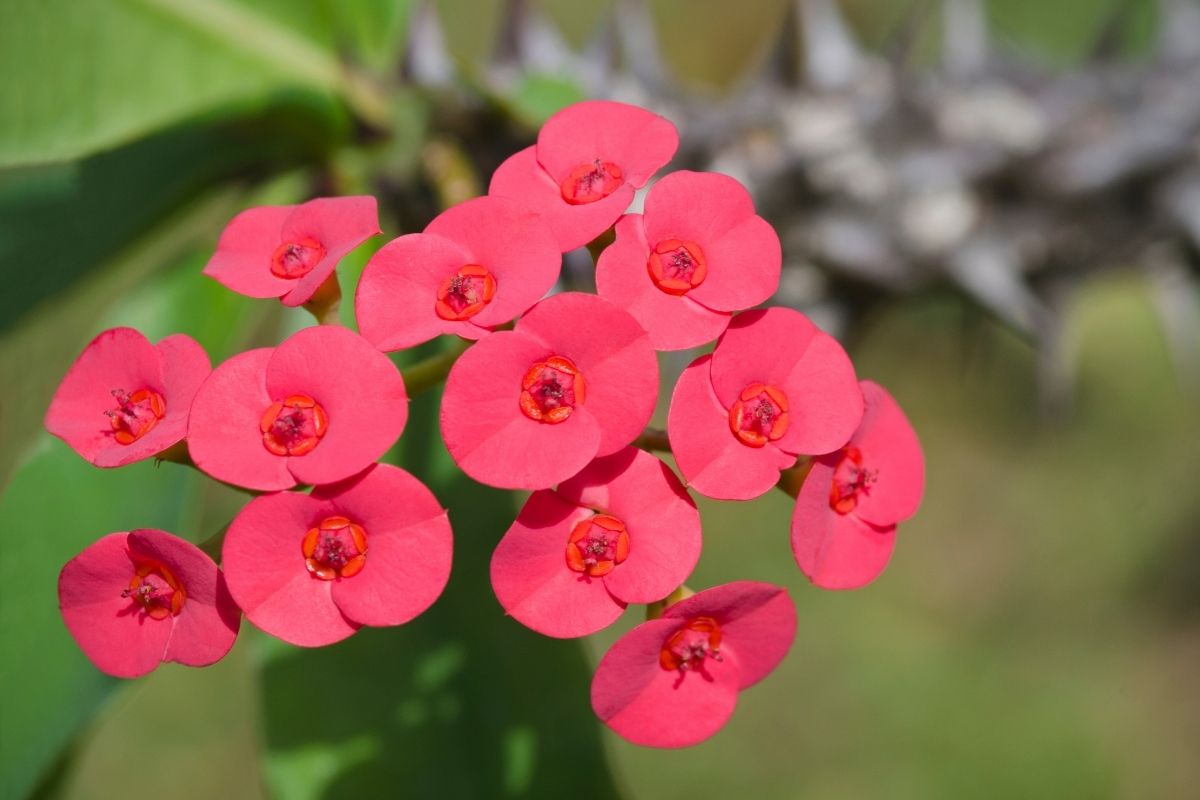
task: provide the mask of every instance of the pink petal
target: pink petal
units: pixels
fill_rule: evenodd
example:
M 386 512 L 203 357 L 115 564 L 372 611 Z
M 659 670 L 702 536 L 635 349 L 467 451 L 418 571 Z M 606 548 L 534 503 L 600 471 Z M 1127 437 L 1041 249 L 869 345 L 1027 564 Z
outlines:
M 884 388 L 869 380 L 860 383 L 866 406 L 862 422 L 850 441 L 858 447 L 863 457 L 863 468 L 875 474 L 875 481 L 859 496 L 853 514 L 872 525 L 884 527 L 902 522 L 915 514 L 923 497 L 925 475 L 924 460 L 920 444 L 916 434 L 900 407 Z
M 122 597 L 136 571 L 127 545 L 128 533 L 107 534 L 63 566 L 58 583 L 59 605 L 66 626 L 82 651 L 99 670 L 117 677 L 128 678 L 139 677 L 155 669 L 162 659 L 172 632 L 172 621 L 153 619 L 144 614 L 130 598 Z
M 786 308 L 774 307 L 738 315 L 722 337 L 713 355 L 712 380 L 717 395 L 727 408 L 746 386 L 759 382 L 773 385 L 783 390 L 789 399 L 790 425 L 783 437 L 773 444 L 787 453 L 823 454 L 843 446 L 861 419 L 862 399 L 852 363 L 837 341 L 818 329 L 802 313 Z
M 816 461 L 802 487 L 792 516 L 791 537 L 793 553 L 800 568 L 812 583 L 826 589 L 856 589 L 871 583 L 883 572 L 889 562 L 895 543 L 895 526 L 877 528 L 858 519 L 853 513 L 842 515 L 831 509 L 829 500 L 835 465 L 830 458 Z
M 707 589 L 668 607 L 663 617 L 687 620 L 696 617 L 711 617 L 719 623 L 722 636 L 721 651 L 724 655 L 730 647 L 735 650 L 740 668 L 739 689 L 748 688 L 767 676 L 785 657 L 794 640 L 797 623 L 795 606 L 785 588 L 769 584 L 749 581 L 737 581 Z
M 614 598 L 605 588 L 605 579 L 588 577 L 569 568 L 566 561 L 566 548 L 574 524 L 593 515 L 591 511 L 563 501 L 554 492 L 542 490 L 534 493 L 525 504 L 516 520 L 497 545 L 491 561 L 491 582 L 497 598 L 507 613 L 527 627 L 547 636 L 569 638 L 587 635 L 605 628 L 618 619 L 626 604 Z
M 329 503 L 298 493 L 283 492 L 261 496 L 250 501 L 234 519 L 227 531 L 222 551 L 222 563 L 229 591 L 250 621 L 265 632 L 297 646 L 315 647 L 335 643 L 353 634 L 360 627 L 341 613 L 331 597 L 332 582 L 313 577 L 307 570 L 301 543 L 307 531 L 336 512 Z
M 597 262 L 595 277 L 598 294 L 629 312 L 648 333 L 655 350 L 678 350 L 699 346 L 715 339 L 724 331 L 730 320 L 729 313 L 713 311 L 685 296 L 670 295 L 657 288 L 648 275 L 647 266 L 650 250 L 646 240 L 642 215 L 630 214 L 620 218 L 616 225 L 616 240 L 602 252 Z
M 271 491 L 289 488 L 297 483 L 288 468 L 287 460 L 271 453 L 264 447 L 260 425 L 262 415 L 273 401 L 266 389 L 265 371 L 274 349 L 260 348 L 235 355 L 217 367 L 201 385 L 192 404 L 188 427 L 188 450 L 197 467 L 217 480 L 262 491 Z
M 678 147 L 679 139 L 674 125 L 664 118 L 637 106 L 605 100 L 592 100 L 574 104 L 556 113 L 541 127 L 536 147 L 537 159 L 558 186 L 575 167 L 598 160 L 617 164 L 622 170 L 626 182 L 636 188 L 643 186 L 651 176 L 670 161 Z
M 448 375 L 440 415 L 442 436 L 451 455 L 462 470 L 477 481 L 500 488 L 544 489 L 580 471 L 595 455 L 601 440 L 600 426 L 590 409 L 592 387 L 589 382 L 587 401 L 560 424 L 543 424 L 524 415 L 519 405 L 523 377 L 532 365 L 555 354 L 546 344 L 521 331 L 491 333 L 461 355 Z
M 370 196 L 349 196 L 345 197 L 317 198 L 296 207 L 283 223 L 281 241 L 296 241 L 311 237 L 326 248 L 326 255 L 312 270 L 297 281 L 290 281 L 292 287 L 280 300 L 286 306 L 298 306 L 308 301 L 346 255 L 371 237 L 380 233 L 376 198 Z
M 666 670 L 658 662 L 663 645 L 680 626 L 679 619 L 661 618 L 638 625 L 614 644 L 600 661 L 593 679 L 591 690 L 592 706 L 598 717 L 623 738 L 637 745 L 670 748 L 687 747 L 705 740 L 718 731 L 730 717 L 736 704 L 740 679 L 740 666 L 733 650 L 722 650 L 723 662 L 707 660 L 704 671 L 682 674 L 677 670 Z
M 359 472 L 384 454 L 402 433 L 408 414 L 408 400 L 402 377 L 390 359 L 360 336 L 345 328 L 321 325 L 302 329 L 274 349 L 266 368 L 267 393 L 276 401 L 297 393 L 312 397 L 328 414 L 328 431 L 314 449 L 305 455 L 287 457 L 287 466 L 297 482 L 316 484 L 335 482 Z
M 281 297 L 295 288 L 297 281 L 278 277 L 271 270 L 271 262 L 275 251 L 282 242 L 283 225 L 297 206 L 263 206 L 249 209 L 240 213 L 232 219 L 221 234 L 215 253 L 202 271 L 236 293 L 257 298 Z
M 173 618 L 173 631 L 162 660 L 194 666 L 206 666 L 217 662 L 229 652 L 236 638 L 240 625 L 241 613 L 229 593 L 222 575 L 215 562 L 195 545 L 163 531 L 151 529 L 143 529 L 129 532 L 128 548 L 137 555 L 148 557 L 167 567 L 181 583 L 187 596 L 181 613 Z
M 562 263 L 562 257 L 555 238 L 534 213 L 515 200 L 485 196 L 463 202 L 442 213 L 427 226 L 426 233 L 441 236 L 458 244 L 469 256 L 469 262 L 485 267 L 495 277 L 497 284 L 495 296 L 470 322 L 485 327 L 506 323 L 525 311 L 545 295 L 557 281 Z
M 344 616 L 360 625 L 387 626 L 408 622 L 429 608 L 441 594 L 450 576 L 453 546 L 451 528 L 446 512 L 429 489 L 413 476 L 398 467 L 380 464 L 369 468 L 361 475 L 339 484 L 315 487 L 312 497 L 327 501 L 342 515 L 363 526 L 367 536 L 367 564 L 357 575 L 333 582 L 333 599 Z
M 790 467 L 797 459 L 769 443 L 759 449 L 742 444 L 730 430 L 727 409 L 722 407 L 713 391 L 708 369 L 713 356 L 705 355 L 695 360 L 684 370 L 674 390 L 668 416 L 668 435 L 677 466 L 690 487 L 707 496 L 717 499 L 744 500 L 752 499 L 769 491 L 779 479 L 779 471 Z
M 693 570 L 701 552 L 701 522 L 698 510 L 680 481 L 665 463 L 645 451 L 627 447 L 617 453 L 594 461 L 575 476 L 559 485 L 557 493 L 571 503 L 611 514 L 624 521 L 630 538 L 629 556 L 602 579 L 612 596 L 629 603 L 650 603 L 663 599 L 684 582 Z
M 469 262 L 469 257 L 458 244 L 442 237 L 428 234 L 411 234 L 391 240 L 368 261 L 356 290 L 355 303 L 356 316 L 361 334 L 378 349 L 389 352 L 417 345 L 443 334 L 456 334 L 475 339 L 484 333 L 472 320 L 458 321 L 444 320 L 435 311 L 437 292 L 445 278 Z
M 161 436 L 147 442 L 149 434 L 129 445 L 121 445 L 115 441 L 109 421 L 104 412 L 118 407 L 111 391 L 118 389 L 132 393 L 145 387 L 164 394 L 165 384 L 160 356 L 152 344 L 139 332 L 131 328 L 114 328 L 101 333 L 87 345 L 67 372 L 51 400 L 44 422 L 48 431 L 63 440 L 87 460 L 100 466 L 117 466 L 150 457 L 172 443 L 161 444 Z M 186 407 L 180 410 L 186 417 Z
M 758 382 L 782 388 L 820 330 L 805 316 L 789 308 L 773 307 L 737 314 L 714 349 L 712 367 L 712 386 L 722 406 L 728 409 L 747 386 Z
M 734 311 L 752 307 L 768 300 L 777 290 L 780 277 L 782 258 L 780 241 L 773 227 L 761 217 L 753 216 L 744 220 L 718 238 L 701 245 L 708 259 L 709 272 L 703 283 L 688 293 L 689 298 L 710 308 L 720 311 Z
M 535 148 L 531 146 L 509 157 L 494 171 L 489 187 L 489 196 L 509 198 L 519 201 L 538 216 L 554 237 L 561 252 L 566 252 L 586 245 L 610 227 L 629 206 L 634 196 L 634 187 L 626 183 L 608 196 L 595 202 L 581 205 L 571 205 L 563 199 L 560 184 L 552 179 L 537 162 Z
M 587 390 L 584 406 L 600 425 L 601 437 L 597 455 L 606 455 L 622 448 L 639 435 L 649 421 L 656 404 L 659 378 L 656 355 L 648 336 L 634 318 L 612 303 L 598 296 L 577 292 L 567 292 L 550 297 L 537 304 L 518 321 L 517 331 L 540 339 L 553 353 L 573 360 L 585 378 Z
M 753 200 L 742 184 L 733 178 L 723 174 L 679 170 L 667 174 L 653 185 L 647 194 L 644 206 L 647 241 L 654 243 L 667 239 L 677 239 L 699 243 L 707 255 L 709 245 L 735 229 L 739 224 L 755 216 Z

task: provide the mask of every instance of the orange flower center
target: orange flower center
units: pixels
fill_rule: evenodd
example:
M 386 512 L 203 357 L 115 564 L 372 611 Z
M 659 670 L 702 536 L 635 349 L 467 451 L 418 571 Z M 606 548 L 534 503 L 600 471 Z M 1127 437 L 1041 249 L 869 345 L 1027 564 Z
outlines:
M 273 454 L 283 456 L 302 456 L 312 451 L 325 434 L 328 426 L 328 417 L 323 408 L 307 395 L 293 395 L 268 407 L 261 418 L 260 423 L 264 446 Z
M 652 280 L 661 291 L 673 295 L 683 295 L 703 282 L 707 274 L 707 264 L 702 249 L 694 242 L 670 239 L 658 243 L 651 253 L 646 267 Z
M 775 441 L 784 435 L 789 426 L 788 403 L 786 394 L 777 387 L 760 383 L 747 385 L 729 411 L 729 423 L 732 433 L 744 444 L 751 447 L 762 447 L 769 441 Z
M 720 653 L 721 633 L 719 624 L 712 617 L 697 617 L 691 619 L 667 639 L 660 652 L 660 666 L 666 670 L 678 670 L 683 673 L 703 669 L 707 658 L 719 662 L 723 660 Z
M 142 608 L 145 614 L 154 619 L 165 619 L 180 613 L 186 601 L 186 592 L 172 572 L 165 566 L 153 560 L 135 560 L 135 572 L 127 588 L 123 590 L 121 596 L 130 599 Z
M 271 262 L 271 272 L 278 277 L 289 279 L 298 279 L 309 273 L 325 256 L 326 250 L 322 244 L 311 238 L 305 238 L 295 242 L 282 243 L 274 252 Z
M 115 441 L 123 445 L 131 444 L 153 429 L 165 415 L 165 400 L 158 392 L 145 388 L 129 394 L 119 388 L 111 391 L 117 402 L 116 408 L 105 411 L 112 429 Z
M 622 169 L 612 162 L 602 162 L 599 158 L 589 162 L 574 167 L 561 184 L 561 192 L 565 201 L 573 206 L 591 203 L 600 200 L 616 191 L 624 182 Z
M 599 577 L 607 574 L 627 558 L 629 550 L 629 535 L 623 522 L 618 518 L 605 514 L 599 514 L 575 524 L 566 546 L 566 562 L 571 571 L 580 572 L 592 577 Z
M 448 320 L 465 320 L 479 313 L 493 298 L 497 285 L 496 280 L 486 268 L 479 265 L 472 264 L 461 267 L 454 275 L 447 278 L 439 287 L 435 309 L 439 317 Z
M 302 539 L 302 551 L 307 569 L 313 577 L 328 581 L 338 578 L 349 578 L 360 573 L 366 563 L 367 537 L 363 528 L 344 517 L 334 516 L 322 520 L 317 527 L 310 529 Z
M 846 514 L 856 508 L 860 495 L 870 494 L 870 486 L 878 479 L 878 471 L 862 468 L 863 457 L 858 447 L 850 446 L 843 450 L 841 458 L 835 470 L 830 495 L 830 507 L 840 514 Z
M 563 356 L 553 356 L 532 365 L 523 378 L 519 406 L 526 416 L 539 422 L 555 424 L 565 421 L 576 406 L 584 402 L 586 390 L 584 378 L 573 362 Z

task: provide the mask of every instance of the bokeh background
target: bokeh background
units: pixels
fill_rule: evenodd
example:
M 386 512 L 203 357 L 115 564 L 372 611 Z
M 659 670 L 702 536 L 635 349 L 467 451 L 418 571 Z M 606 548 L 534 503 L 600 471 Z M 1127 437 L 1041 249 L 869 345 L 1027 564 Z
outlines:
M 177 798 L 551 797 L 700 798 L 1194 798 L 1200 789 L 1200 302 L 1200 6 L 1193 0 L 433 0 L 8 0 L 0 11 L 0 560 L 0 795 L 13 798 L 113 798 L 165 793 Z M 378 195 L 386 234 L 353 254 L 340 270 L 347 297 L 372 249 L 485 188 L 490 172 L 560 106 L 593 95 L 640 103 L 676 121 L 684 139 L 674 166 L 728 172 L 747 184 L 784 241 L 785 273 L 776 302 L 800 308 L 844 341 L 862 375 L 886 384 L 906 409 L 926 448 L 929 487 L 921 514 L 902 528 L 893 564 L 877 583 L 854 593 L 825 593 L 806 584 L 788 550 L 789 499 L 780 492 L 748 504 L 701 501 L 706 545 L 691 586 L 754 578 L 789 586 L 799 609 L 797 644 L 776 674 L 745 694 L 726 729 L 690 751 L 639 750 L 602 729 L 587 706 L 591 666 L 640 612 L 582 643 L 544 640 L 504 617 L 486 582 L 487 559 L 522 498 L 477 486 L 455 472 L 436 436 L 436 394 L 420 397 L 393 459 L 421 475 L 451 511 L 457 548 L 452 584 L 431 612 L 404 628 L 366 631 L 335 647 L 302 652 L 245 627 L 231 656 L 205 671 L 167 665 L 139 682 L 115 682 L 91 668 L 56 613 L 55 575 L 67 559 L 107 531 L 158 526 L 199 542 L 226 524 L 244 497 L 174 463 L 97 471 L 42 431 L 40 419 L 57 382 L 81 347 L 103 327 L 133 324 L 154 339 L 179 331 L 200 339 L 216 362 L 310 323 L 302 311 L 236 296 L 199 274 L 225 221 L 243 207 L 333 193 Z M 569 254 L 563 286 L 589 289 L 590 254 Z M 663 357 L 665 394 L 691 353 Z

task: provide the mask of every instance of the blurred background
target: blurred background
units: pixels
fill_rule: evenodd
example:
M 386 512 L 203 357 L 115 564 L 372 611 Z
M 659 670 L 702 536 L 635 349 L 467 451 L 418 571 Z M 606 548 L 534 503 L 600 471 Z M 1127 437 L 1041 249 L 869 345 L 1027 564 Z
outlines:
M 1200 294 L 1200 4 L 1191 0 L 367 0 L 8 0 L 0 13 L 0 386 L 0 686 L 0 793 L 9 798 L 108 798 L 167 793 L 176 798 L 552 797 L 695 798 L 1193 798 L 1200 778 Z M 640 103 L 678 124 L 683 144 L 672 167 L 723 171 L 745 182 L 784 242 L 785 270 L 776 302 L 802 309 L 847 345 L 861 375 L 885 383 L 907 411 L 926 448 L 929 487 L 921 514 L 902 527 L 893 563 L 877 583 L 854 593 L 827 593 L 808 586 L 789 554 L 790 500 L 780 492 L 748 504 L 701 501 L 706 545 L 691 586 L 754 578 L 789 586 L 801 619 L 794 651 L 770 678 L 743 695 L 731 723 L 711 741 L 686 751 L 639 750 L 599 726 L 587 705 L 591 668 L 612 641 L 642 618 L 634 608 L 612 629 L 580 642 L 544 640 L 504 617 L 487 584 L 487 559 L 522 498 L 477 486 L 457 473 L 438 441 L 436 393 L 417 398 L 408 429 L 389 458 L 421 475 L 451 512 L 458 550 L 450 587 L 430 612 L 404 628 L 365 631 L 334 647 L 302 652 L 244 626 L 232 655 L 206 671 L 167 665 L 136 683 L 111 680 L 92 669 L 63 628 L 56 609 L 55 576 L 65 561 L 107 531 L 156 526 L 200 542 L 227 523 L 245 497 L 174 463 L 95 470 L 40 428 L 45 406 L 71 360 L 101 328 L 133 324 L 153 339 L 185 331 L 218 361 L 311 323 L 302 311 L 237 296 L 199 275 L 226 220 L 245 207 L 333 193 L 378 195 L 385 234 L 350 256 L 339 271 L 347 298 L 371 250 L 485 188 L 491 171 L 559 107 L 590 96 Z M 562 286 L 590 289 L 591 255 L 569 253 Z M 674 378 L 693 353 L 664 356 L 662 413 Z

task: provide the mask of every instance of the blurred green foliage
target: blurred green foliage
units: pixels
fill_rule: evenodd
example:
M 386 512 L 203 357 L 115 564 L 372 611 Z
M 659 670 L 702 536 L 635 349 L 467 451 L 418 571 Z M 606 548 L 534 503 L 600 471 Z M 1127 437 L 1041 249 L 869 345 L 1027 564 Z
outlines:
M 421 397 L 394 459 L 422 476 L 452 513 L 458 550 L 450 586 L 431 612 L 402 629 L 366 632 L 318 652 L 287 647 L 246 627 L 231 657 L 208 671 L 166 666 L 145 680 L 120 685 L 95 672 L 57 619 L 56 571 L 87 543 L 110 531 L 154 525 L 200 541 L 225 524 L 245 497 L 174 464 L 97 471 L 39 429 L 46 403 L 70 361 L 101 328 L 130 323 L 154 339 L 179 331 L 195 336 L 217 362 L 246 347 L 272 344 L 308 318 L 230 293 L 198 274 L 226 220 L 246 205 L 403 186 L 415 204 L 384 210 L 388 236 L 418 227 L 437 207 L 430 144 L 450 153 L 479 132 L 455 130 L 451 95 L 489 106 L 522 136 L 584 92 L 564 76 L 533 71 L 493 85 L 487 67 L 505 45 L 505 3 L 435 0 L 458 83 L 437 92 L 400 84 L 414 4 L 403 0 L 113 0 L 11 0 L 0 29 L 0 262 L 7 289 L 0 297 L 0 512 L 13 528 L 0 551 L 0 679 L 10 691 L 0 710 L 0 795 L 104 799 L 170 785 L 177 797 L 554 796 L 709 797 L 1187 797 L 1200 780 L 1195 662 L 1200 502 L 1184 481 L 1200 469 L 1200 405 L 1175 382 L 1144 288 L 1128 277 L 1095 284 L 1071 315 L 1079 404 L 1065 420 L 1038 418 L 1033 352 L 1004 330 L 940 296 L 871 319 L 852 352 L 862 374 L 886 383 L 909 412 L 927 448 L 930 493 L 920 517 L 904 527 L 894 563 L 879 584 L 858 593 L 827 594 L 805 586 L 786 547 L 790 504 L 781 493 L 749 505 L 703 502 L 706 548 L 693 582 L 699 586 L 748 577 L 791 587 L 802 618 L 796 648 L 777 674 L 747 694 L 724 733 L 689 752 L 634 749 L 602 730 L 588 708 L 589 665 L 639 612 L 583 645 L 535 637 L 503 615 L 486 582 L 489 553 L 514 513 L 514 497 L 474 485 L 454 472 L 436 436 L 436 395 Z M 662 63 L 685 87 L 714 97 L 751 79 L 791 15 L 788 3 L 649 0 Z M 987 7 L 1004 45 L 1065 64 L 1083 58 L 1115 17 L 1120 45 L 1137 51 L 1153 32 L 1153 2 L 990 0 Z M 889 47 L 921 3 L 845 0 L 850 22 L 867 43 Z M 608 25 L 615 3 L 530 0 L 577 49 Z M 362 248 L 341 270 L 347 299 L 370 248 Z

